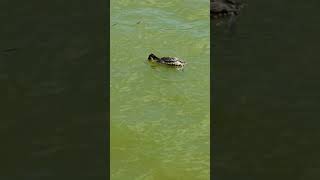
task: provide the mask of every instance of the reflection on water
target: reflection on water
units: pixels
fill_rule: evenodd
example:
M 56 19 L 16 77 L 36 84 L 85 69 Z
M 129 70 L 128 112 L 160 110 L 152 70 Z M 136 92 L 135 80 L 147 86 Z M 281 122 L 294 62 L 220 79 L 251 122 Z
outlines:
M 215 135 L 213 141 L 217 143 L 214 147 L 214 174 L 217 179 L 312 179 L 320 176 L 318 167 L 320 162 L 317 153 L 320 147 L 318 142 L 319 136 L 319 116 L 318 109 L 320 87 L 316 80 L 319 76 L 319 69 L 318 43 L 315 39 L 320 29 L 320 25 L 316 21 L 318 4 L 316 1 L 304 3 L 285 0 L 276 2 L 260 1 L 250 1 L 242 10 L 240 15 L 237 19 L 235 32 L 231 33 L 223 27 L 212 26 L 212 35 L 211 44 L 214 61 L 212 68 L 214 75 L 214 105 L 213 123 Z
M 209 179 L 209 64 L 209 2 L 201 1 L 195 4 L 193 0 L 185 1 L 111 1 L 111 46 L 111 174 L 112 180 L 153 179 L 157 180 L 198 179 Z M 182 58 L 188 62 L 183 71 L 165 67 L 157 67 L 153 68 L 146 61 L 150 52 L 162 56 L 169 56 Z

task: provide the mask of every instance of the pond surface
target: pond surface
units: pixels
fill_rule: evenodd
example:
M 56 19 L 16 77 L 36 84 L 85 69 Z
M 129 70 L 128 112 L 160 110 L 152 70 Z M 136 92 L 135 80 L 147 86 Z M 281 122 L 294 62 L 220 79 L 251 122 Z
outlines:
M 140 179 L 153 180 L 176 180 L 180 179 L 187 180 L 202 180 L 209 179 L 209 171 L 210 145 L 209 141 L 210 127 L 210 46 L 209 1 L 202 0 L 196 3 L 192 0 L 182 1 L 174 0 L 156 1 L 148 0 L 140 1 L 112 0 L 111 5 L 111 65 L 110 69 L 111 109 L 111 180 L 136 180 Z M 145 62 L 151 52 L 159 56 L 174 56 L 184 59 L 188 63 L 183 71 L 163 67 L 153 68 Z

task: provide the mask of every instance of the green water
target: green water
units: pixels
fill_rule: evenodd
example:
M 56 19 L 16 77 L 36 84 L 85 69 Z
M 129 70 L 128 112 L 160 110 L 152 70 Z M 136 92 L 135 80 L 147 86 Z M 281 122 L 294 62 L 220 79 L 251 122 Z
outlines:
M 111 5 L 111 77 L 110 85 L 111 97 L 111 180 L 133 180 L 137 179 L 156 180 L 198 180 L 209 179 L 210 157 L 210 115 L 209 111 L 210 107 L 210 37 L 209 2 L 205 0 L 197 1 L 192 0 L 184 1 L 156 1 L 148 0 L 142 1 L 112 0 Z M 188 63 L 183 72 L 164 67 L 153 68 L 145 62 L 150 52 L 160 56 L 175 56 L 184 59 Z

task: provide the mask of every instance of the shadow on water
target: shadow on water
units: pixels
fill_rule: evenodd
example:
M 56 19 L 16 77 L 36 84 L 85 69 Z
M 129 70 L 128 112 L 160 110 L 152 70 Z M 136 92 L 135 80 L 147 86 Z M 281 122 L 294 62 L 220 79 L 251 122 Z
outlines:
M 319 67 L 318 43 L 316 39 L 320 30 L 320 26 L 317 22 L 319 2 L 313 0 L 305 4 L 287 0 L 274 2 L 266 1 L 250 1 L 242 11 L 236 23 L 236 28 L 231 35 L 224 27 L 218 27 L 211 23 L 211 52 L 214 56 L 211 71 L 214 75 L 213 82 L 213 119 L 214 177 L 226 180 L 231 179 L 317 179 L 320 175 L 320 162 L 318 153 L 320 149 L 319 134 L 320 123 L 319 110 L 319 97 L 320 85 L 317 80 L 320 76 Z

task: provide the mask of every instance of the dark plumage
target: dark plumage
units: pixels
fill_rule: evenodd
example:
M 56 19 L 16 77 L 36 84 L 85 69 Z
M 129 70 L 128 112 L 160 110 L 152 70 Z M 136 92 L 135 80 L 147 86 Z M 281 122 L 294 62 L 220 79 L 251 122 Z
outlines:
M 154 62 L 160 64 L 164 64 L 169 66 L 178 67 L 183 67 L 186 63 L 186 62 L 178 58 L 174 57 L 165 57 L 159 58 L 153 54 L 151 53 L 148 58 L 149 61 Z

